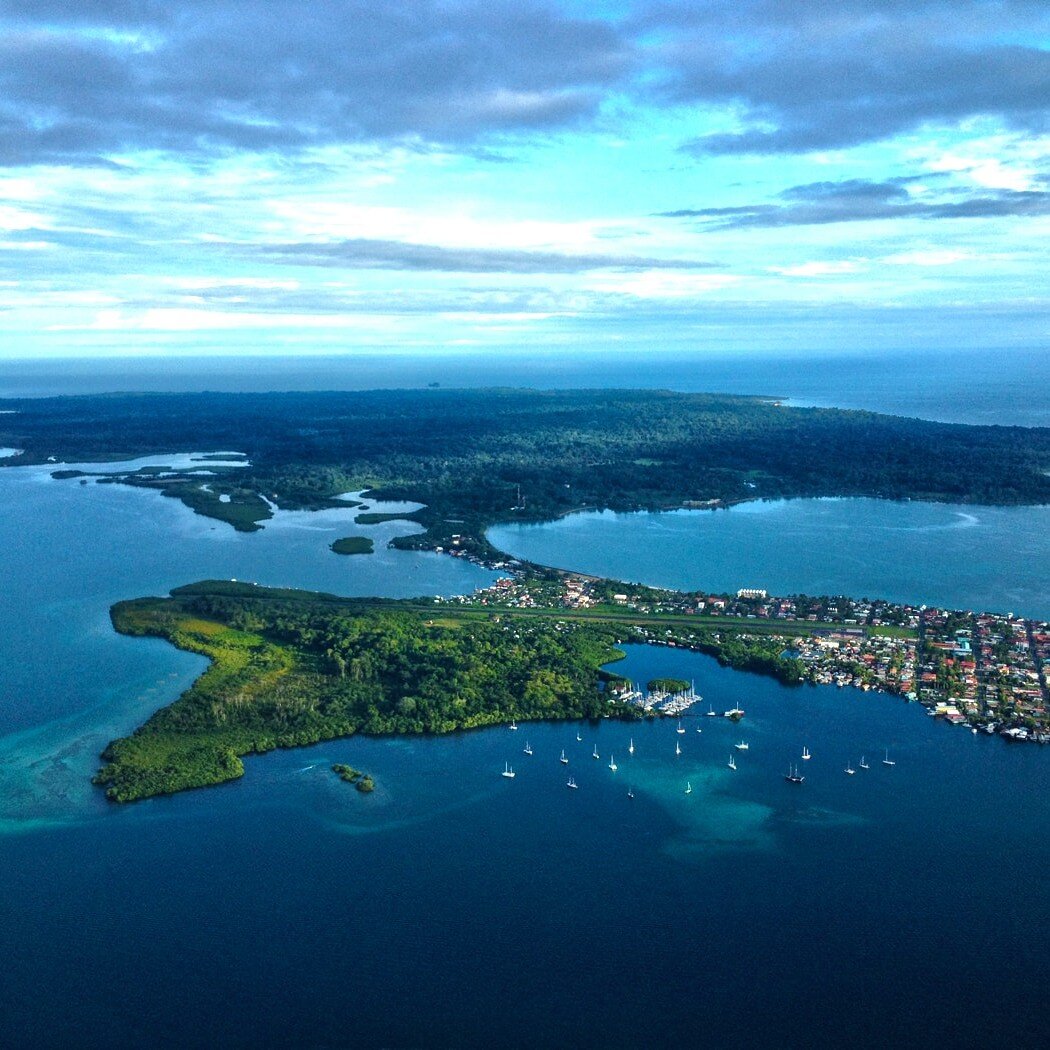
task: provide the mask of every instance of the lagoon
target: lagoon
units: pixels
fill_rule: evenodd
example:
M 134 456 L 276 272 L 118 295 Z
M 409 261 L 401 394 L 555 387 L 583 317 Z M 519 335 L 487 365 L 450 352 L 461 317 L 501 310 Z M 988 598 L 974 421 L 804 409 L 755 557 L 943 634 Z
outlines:
M 501 525 L 488 531 L 489 542 L 516 557 L 596 575 L 674 589 L 731 592 L 743 587 L 760 587 L 774 594 L 846 595 L 963 609 L 1009 612 L 1041 619 L 1050 617 L 1050 507 L 983 507 L 858 499 L 802 499 L 747 503 L 716 511 L 680 510 L 656 513 L 583 512 L 544 524 Z

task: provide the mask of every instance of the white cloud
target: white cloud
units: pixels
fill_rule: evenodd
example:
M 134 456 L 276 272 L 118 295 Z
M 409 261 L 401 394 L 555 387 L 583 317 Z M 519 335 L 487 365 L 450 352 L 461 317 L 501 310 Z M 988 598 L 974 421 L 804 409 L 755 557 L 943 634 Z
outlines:
M 858 272 L 860 268 L 855 261 L 813 261 L 785 267 L 768 267 L 769 272 L 791 277 L 814 277 L 833 276 Z
M 47 224 L 47 219 L 40 214 L 9 205 L 0 204 L 0 230 L 15 231 L 44 228 Z
M 974 257 L 972 253 L 965 251 L 946 249 L 942 250 L 932 249 L 927 249 L 893 254 L 883 257 L 881 261 L 890 265 L 936 267 L 951 265 Z
M 985 188 L 1022 192 L 1034 189 L 1035 170 L 1025 165 L 1008 165 L 996 156 L 966 156 L 953 153 L 945 153 L 926 162 L 924 166 L 929 171 L 959 173 L 967 177 L 974 183 Z
M 628 276 L 612 275 L 606 278 L 598 274 L 592 284 L 593 289 L 600 292 L 626 294 L 640 298 L 661 300 L 689 298 L 736 284 L 744 279 L 740 275 L 708 273 L 690 273 L 659 271 L 646 271 Z

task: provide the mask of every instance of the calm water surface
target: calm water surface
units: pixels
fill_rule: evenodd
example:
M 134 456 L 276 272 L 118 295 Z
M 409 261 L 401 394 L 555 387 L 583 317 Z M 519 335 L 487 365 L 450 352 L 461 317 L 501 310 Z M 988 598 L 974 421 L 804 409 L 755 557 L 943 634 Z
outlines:
M 738 703 L 748 711 L 741 725 L 694 715 L 678 737 L 673 723 L 531 725 L 432 739 L 352 739 L 250 759 L 242 781 L 123 808 L 106 805 L 87 782 L 100 746 L 179 694 L 204 663 L 159 641 L 119 638 L 107 623 L 109 603 L 206 577 L 232 577 L 353 594 L 457 593 L 485 583 L 492 575 L 453 559 L 386 550 L 383 543 L 405 525 L 353 526 L 351 511 L 280 515 L 260 533 L 244 536 L 147 491 L 49 480 L 45 470 L 0 470 L 0 932 L 0 1044 L 30 1046 L 678 1046 L 737 1041 L 764 1046 L 1041 1044 L 1040 1000 L 1050 925 L 1044 874 L 1050 861 L 1050 766 L 1047 751 L 952 730 L 897 700 L 850 690 L 784 687 L 679 650 L 632 647 L 617 669 L 637 679 L 666 674 L 689 678 L 718 711 Z M 376 537 L 376 555 L 341 559 L 326 549 L 334 537 L 361 532 Z M 329 773 L 336 760 L 370 771 L 379 787 L 365 798 Z M 782 780 L 805 744 L 814 753 L 801 788 Z M 732 773 L 726 760 L 741 737 L 751 745 Z M 873 768 L 850 778 L 842 770 L 865 754 Z M 512 782 L 498 776 L 506 761 L 519 772 Z
M 921 350 L 887 353 L 794 353 L 721 356 L 710 353 L 611 351 L 606 346 L 597 351 L 451 353 L 241 358 L 216 357 L 0 361 L 0 398 L 123 391 L 367 390 L 376 388 L 515 386 L 546 388 L 648 388 L 774 396 L 791 399 L 795 404 L 853 408 L 953 422 L 1039 426 L 1050 425 L 1050 352 L 1047 348 L 999 350 L 960 348 L 951 352 Z
M 613 578 L 671 588 L 734 592 L 741 587 L 760 587 L 774 594 L 841 594 L 952 608 L 1013 612 L 1037 618 L 1050 618 L 1050 506 L 998 508 L 857 499 L 801 499 L 743 504 L 727 510 L 618 514 L 611 512 L 581 513 L 541 525 L 507 525 L 489 530 L 488 537 L 499 549 L 537 562 Z

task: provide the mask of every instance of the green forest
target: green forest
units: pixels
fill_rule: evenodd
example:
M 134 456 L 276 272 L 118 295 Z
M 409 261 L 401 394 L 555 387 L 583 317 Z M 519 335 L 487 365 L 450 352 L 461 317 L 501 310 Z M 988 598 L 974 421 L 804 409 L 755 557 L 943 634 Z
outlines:
M 243 774 L 242 756 L 365 732 L 371 734 L 443 733 L 517 720 L 625 716 L 630 710 L 599 691 L 600 665 L 618 656 L 615 644 L 623 632 L 614 626 L 558 624 L 551 620 L 491 620 L 428 616 L 393 602 L 370 602 L 222 585 L 182 589 L 167 599 L 150 598 L 120 603 L 112 609 L 113 624 L 122 634 L 163 637 L 179 647 L 211 658 L 210 668 L 175 703 L 159 711 L 131 736 L 111 742 L 103 753 L 104 765 L 95 778 L 111 799 L 123 802 L 227 781 Z
M 779 497 L 845 495 L 1001 504 L 1050 502 L 1050 429 L 946 424 L 854 411 L 786 407 L 769 398 L 645 391 L 438 390 L 331 393 L 243 394 L 148 394 L 0 400 L 0 444 L 26 450 L 17 462 L 78 462 L 206 449 L 238 449 L 250 457 L 250 467 L 222 472 L 209 481 L 136 475 L 119 480 L 158 489 L 199 511 L 250 531 L 272 514 L 261 496 L 289 509 L 328 507 L 339 493 L 364 488 L 380 498 L 413 500 L 427 505 L 413 515 L 428 531 L 394 541 L 404 547 L 445 545 L 457 533 L 462 549 L 490 556 L 483 528 L 498 521 L 546 519 L 576 508 L 636 509 Z
M 621 702 L 618 691 L 602 688 L 619 677 L 602 666 L 622 657 L 621 644 L 652 642 L 657 624 L 659 637 L 710 654 L 727 666 L 773 676 L 788 685 L 806 681 L 802 663 L 783 653 L 783 641 L 722 624 L 706 627 L 689 616 L 673 631 L 671 618 L 605 611 L 602 619 L 557 609 L 491 610 L 414 600 L 352 598 L 224 581 L 208 581 L 176 589 L 169 598 L 144 598 L 116 604 L 111 613 L 115 628 L 126 635 L 159 637 L 211 659 L 209 668 L 184 694 L 130 735 L 108 744 L 95 780 L 113 801 L 125 802 L 228 781 L 244 774 L 243 756 L 362 733 L 375 735 L 445 733 L 514 721 L 640 717 L 640 709 Z

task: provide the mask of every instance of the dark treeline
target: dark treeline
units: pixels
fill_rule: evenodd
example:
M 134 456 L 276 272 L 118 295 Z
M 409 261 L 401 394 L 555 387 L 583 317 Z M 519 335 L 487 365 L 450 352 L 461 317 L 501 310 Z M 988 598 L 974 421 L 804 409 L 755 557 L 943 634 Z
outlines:
M 431 544 L 456 531 L 476 538 L 485 524 L 513 518 L 542 519 L 582 506 L 622 509 L 673 506 L 683 502 L 788 496 L 859 495 L 993 504 L 1050 503 L 1050 429 L 944 424 L 856 411 L 786 408 L 758 398 L 649 391 L 430 390 L 347 393 L 117 395 L 0 401 L 17 414 L 0 416 L 0 444 L 27 450 L 21 461 L 74 461 L 211 448 L 239 449 L 253 464 L 235 482 L 292 507 L 321 506 L 335 494 L 357 485 L 376 484 L 378 494 L 427 503 L 418 518 L 433 531 L 426 537 L 406 537 L 404 544 Z

